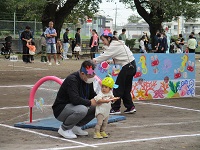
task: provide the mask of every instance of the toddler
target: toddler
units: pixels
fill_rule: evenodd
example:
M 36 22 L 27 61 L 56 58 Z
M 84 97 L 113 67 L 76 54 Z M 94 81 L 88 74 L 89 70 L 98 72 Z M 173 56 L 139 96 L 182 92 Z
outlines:
M 115 102 L 120 97 L 114 97 L 112 92 L 112 88 L 116 88 L 117 85 L 114 84 L 114 79 L 113 81 L 112 77 L 105 77 L 102 81 L 102 85 L 101 90 L 98 95 L 93 98 L 96 100 L 97 104 L 101 104 L 99 105 L 97 105 L 96 108 L 95 115 L 97 119 L 97 123 L 95 127 L 94 138 L 97 139 L 107 138 L 108 136 L 105 131 L 108 121 L 110 111 L 111 107 L 111 102 Z
M 27 44 L 26 45 L 29 49 L 30 58 L 30 62 L 33 63 L 34 61 L 34 57 L 33 56 L 35 55 L 36 49 L 35 42 L 31 41 L 27 41 Z

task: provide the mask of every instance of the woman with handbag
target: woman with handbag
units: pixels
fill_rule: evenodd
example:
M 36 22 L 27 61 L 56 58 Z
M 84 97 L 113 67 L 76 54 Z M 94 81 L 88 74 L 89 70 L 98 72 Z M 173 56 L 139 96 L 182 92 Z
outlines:
M 130 92 L 131 92 L 132 87 L 132 83 L 133 77 L 136 73 L 136 66 L 135 59 L 132 52 L 130 50 L 125 44 L 123 41 L 119 40 L 106 30 L 100 37 L 104 45 L 106 45 L 106 50 L 99 56 L 95 58 L 92 60 L 96 63 L 100 63 L 104 61 L 106 61 L 110 63 L 118 64 L 122 66 L 122 68 L 119 73 L 115 82 L 119 87 L 115 89 L 113 89 L 113 93 L 115 97 L 120 97 L 123 101 L 123 103 L 126 108 L 127 109 L 123 112 L 126 113 L 132 113 L 136 112 L 135 106 L 134 106 Z M 119 100 L 112 104 L 112 108 L 110 112 L 110 114 L 120 114 L 121 100 Z M 111 57 L 114 61 L 110 61 Z

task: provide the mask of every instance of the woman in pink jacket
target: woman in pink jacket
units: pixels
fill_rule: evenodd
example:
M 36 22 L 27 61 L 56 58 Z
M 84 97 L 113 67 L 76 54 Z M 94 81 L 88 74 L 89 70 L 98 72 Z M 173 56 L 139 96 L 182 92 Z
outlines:
M 95 52 L 97 51 L 98 47 L 98 37 L 97 33 L 95 29 L 93 29 L 92 32 L 92 36 L 90 40 L 90 44 L 91 50 L 90 51 L 91 59 L 95 58 Z

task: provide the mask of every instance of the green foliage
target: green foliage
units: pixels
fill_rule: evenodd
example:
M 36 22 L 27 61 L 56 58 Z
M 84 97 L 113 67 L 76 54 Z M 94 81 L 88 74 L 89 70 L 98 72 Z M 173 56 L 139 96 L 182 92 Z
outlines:
M 76 23 L 81 22 L 81 23 L 85 22 L 86 18 L 87 15 L 90 18 L 92 18 L 96 12 L 97 12 L 99 8 L 99 2 L 100 4 L 101 0 L 80 0 L 78 4 L 78 5 L 75 6 L 71 12 L 71 14 L 67 17 L 65 22 L 76 24 Z
M 25 21 L 35 20 L 42 21 L 42 17 L 45 7 L 48 3 L 52 3 L 58 6 L 56 11 L 58 11 L 63 7 L 64 7 L 67 0 L 20 0 L 5 0 L 1 2 L 0 9 L 1 11 L 0 18 L 5 19 L 13 19 L 13 13 L 16 12 L 16 19 L 19 20 L 27 20 Z M 85 16 L 93 16 L 93 14 L 97 12 L 99 8 L 99 3 L 102 1 L 100 0 L 79 0 L 79 1 L 78 5 L 75 6 L 71 12 L 66 18 L 66 22 L 74 23 L 75 24 L 82 18 L 84 19 Z M 8 15 L 10 16 L 5 16 Z
M 136 23 L 141 19 L 143 18 L 137 16 L 133 14 L 132 16 L 129 16 L 128 21 L 130 23 Z
M 131 40 L 126 39 L 126 42 L 125 42 L 127 46 L 131 49 L 133 49 L 133 48 L 135 44 L 136 39 L 129 39 Z
M 200 11 L 200 0 L 157 0 L 148 0 L 150 1 L 144 0 L 119 0 L 134 10 L 137 9 L 139 13 L 140 10 L 143 14 L 144 12 L 148 15 L 149 15 L 151 22 L 142 16 L 148 23 L 153 23 L 155 24 L 160 22 L 158 21 L 170 21 L 174 19 L 178 16 L 180 16 L 182 15 L 186 17 L 186 19 L 194 18 L 198 16 Z M 136 7 L 138 5 L 141 7 Z

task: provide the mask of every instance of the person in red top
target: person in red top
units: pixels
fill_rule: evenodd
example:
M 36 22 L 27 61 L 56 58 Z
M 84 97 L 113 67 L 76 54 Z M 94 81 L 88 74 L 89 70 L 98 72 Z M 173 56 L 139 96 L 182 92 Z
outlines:
M 91 50 L 90 51 L 91 59 L 95 58 L 95 52 L 97 51 L 98 47 L 98 37 L 97 33 L 95 29 L 93 29 L 92 32 L 92 36 L 90 40 L 90 44 Z
M 33 63 L 34 61 L 34 57 L 36 49 L 35 42 L 32 41 L 28 42 L 28 40 L 26 45 L 29 49 L 30 58 L 30 62 Z

